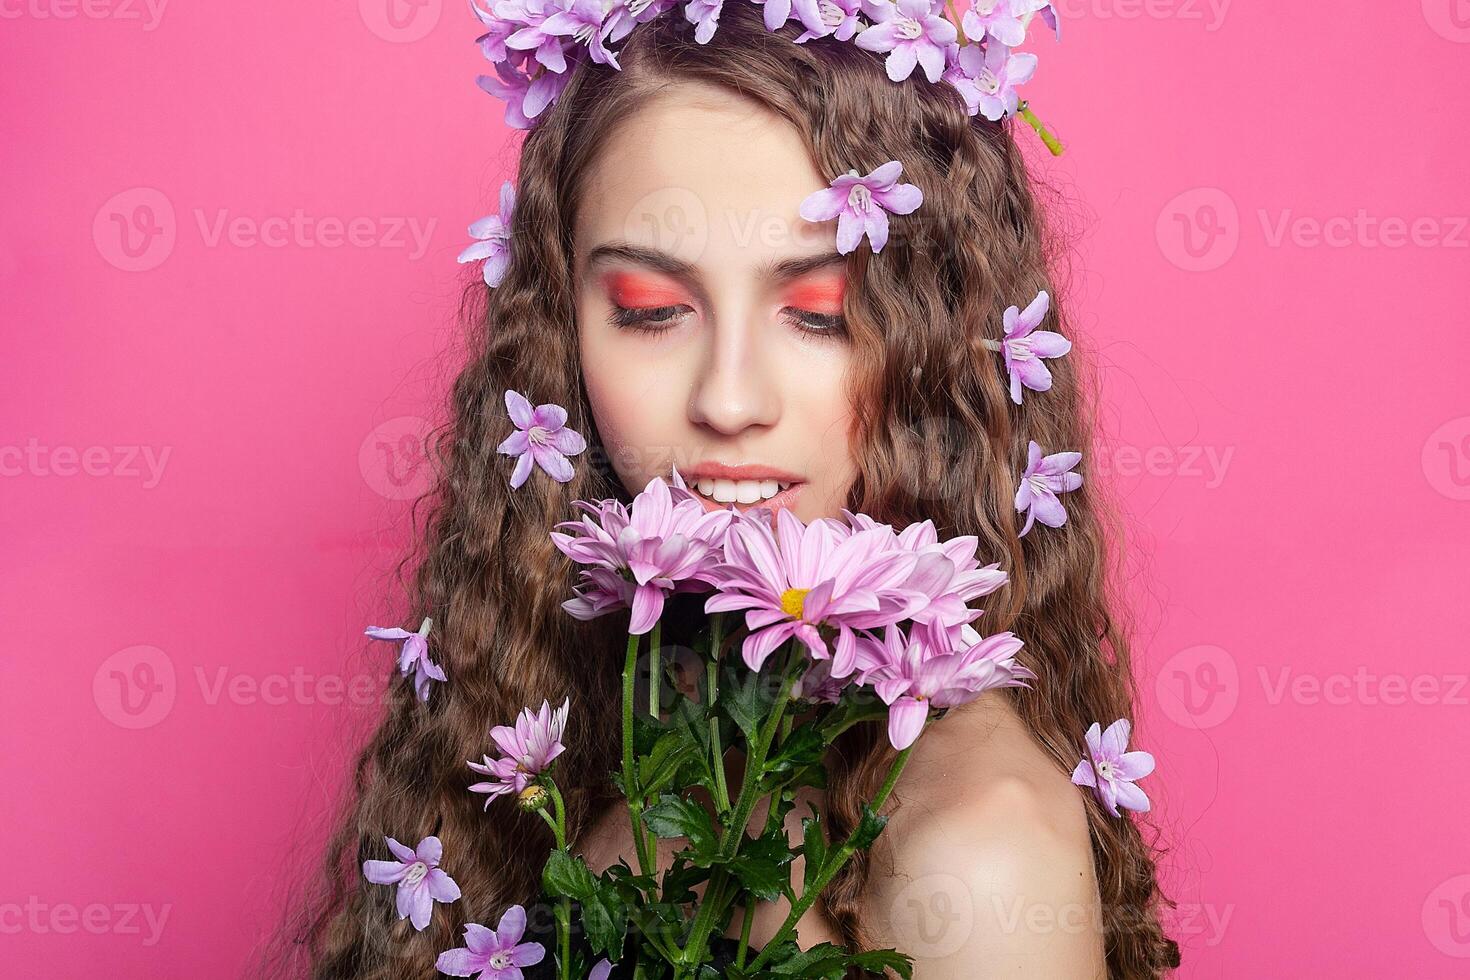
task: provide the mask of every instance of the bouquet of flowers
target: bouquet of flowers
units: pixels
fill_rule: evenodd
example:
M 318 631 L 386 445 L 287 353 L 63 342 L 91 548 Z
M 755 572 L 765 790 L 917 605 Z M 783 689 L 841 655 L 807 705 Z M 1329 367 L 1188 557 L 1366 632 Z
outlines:
M 558 525 L 552 536 L 558 548 L 582 568 L 575 595 L 563 607 L 583 620 L 627 609 L 630 615 L 622 694 L 622 768 L 612 776 L 625 800 L 638 866 L 621 861 L 598 874 L 567 845 L 565 808 L 553 771 L 567 734 L 570 701 L 553 710 L 548 703 L 491 732 L 501 754 L 471 765 L 487 778 L 470 790 L 510 798 L 545 818 L 556 841 L 541 880 L 556 913 L 555 975 L 561 978 L 641 977 L 843 977 L 850 966 L 911 976 L 910 960 L 894 949 L 853 953 L 829 943 L 799 948 L 796 924 L 854 852 L 869 847 L 884 829 L 882 809 L 927 721 L 991 688 L 1020 685 L 1035 676 L 1015 661 L 1022 642 L 1008 632 L 983 637 L 972 625 L 982 612 L 971 603 L 1005 584 L 1006 573 L 977 559 L 974 536 L 941 540 L 929 521 L 898 530 L 855 513 L 805 524 L 786 510 L 708 510 L 675 472 L 672 483 L 655 477 L 631 503 L 576 501 L 584 516 Z M 823 751 L 845 728 L 883 718 L 897 758 L 851 834 L 831 840 L 817 811 L 803 817 L 801 840 L 789 840 L 784 826 L 799 788 L 824 786 Z M 546 955 L 541 944 L 523 942 L 525 911 L 515 906 L 495 929 L 467 926 L 466 947 L 443 953 L 437 967 L 448 975 L 511 978 Z M 703 593 L 706 618 L 693 646 L 705 669 L 692 698 L 677 689 L 665 704 L 660 627 L 669 598 L 680 593 Z M 754 903 L 783 897 L 791 910 L 773 938 L 756 952 L 749 943 Z M 635 680 L 646 640 L 651 669 L 647 705 L 635 704 Z M 741 939 L 726 963 L 713 949 L 739 917 Z M 660 873 L 654 864 L 657 837 L 679 842 L 672 863 Z M 727 780 L 726 752 L 744 756 L 738 786 Z M 804 858 L 801 880 L 793 880 L 792 861 Z

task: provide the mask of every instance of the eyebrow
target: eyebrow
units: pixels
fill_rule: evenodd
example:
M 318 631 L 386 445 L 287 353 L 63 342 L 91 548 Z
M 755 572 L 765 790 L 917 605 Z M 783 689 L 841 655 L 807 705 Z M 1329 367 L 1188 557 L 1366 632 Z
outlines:
M 647 266 L 682 280 L 687 284 L 697 287 L 698 273 L 693 265 L 667 252 L 622 241 L 613 241 L 597 246 L 588 254 L 587 267 L 590 270 L 603 261 L 622 260 Z M 847 258 L 838 251 L 822 253 L 768 262 L 758 270 L 759 277 L 780 283 L 788 282 L 819 269 L 846 263 Z

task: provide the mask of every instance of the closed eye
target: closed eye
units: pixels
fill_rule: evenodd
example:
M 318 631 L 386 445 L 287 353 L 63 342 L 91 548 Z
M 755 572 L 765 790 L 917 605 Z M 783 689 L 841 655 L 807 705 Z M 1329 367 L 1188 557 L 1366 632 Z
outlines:
M 833 313 L 821 313 L 788 306 L 783 309 L 782 313 L 793 326 L 807 333 L 819 336 L 841 337 L 846 335 L 846 324 L 841 314 Z
M 682 320 L 685 315 L 693 313 L 693 309 L 685 304 L 642 308 L 625 307 L 614 304 L 609 319 L 610 324 L 616 328 L 640 332 L 659 332 L 672 327 Z

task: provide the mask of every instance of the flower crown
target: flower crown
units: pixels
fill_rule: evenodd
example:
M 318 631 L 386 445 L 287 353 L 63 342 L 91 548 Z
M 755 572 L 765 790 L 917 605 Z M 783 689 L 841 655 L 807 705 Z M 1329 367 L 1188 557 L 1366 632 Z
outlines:
M 980 114 L 993 121 L 1020 114 L 1056 155 L 1063 147 L 1019 97 L 1016 88 L 1033 77 L 1038 57 L 1016 50 L 1025 41 L 1028 26 L 1038 14 L 1060 40 L 1060 22 L 1051 0 L 975 0 L 961 17 L 954 0 L 731 0 L 761 5 L 765 28 L 774 31 L 795 20 L 804 28 L 795 43 L 828 36 L 883 55 L 888 78 L 896 82 L 908 79 L 918 67 L 930 83 L 950 84 L 961 94 L 970 115 Z M 471 8 L 488 30 L 476 41 L 497 74 L 478 76 L 479 86 L 507 103 L 506 120 L 511 127 L 526 129 L 558 98 L 568 79 L 570 68 L 583 58 L 621 70 L 614 46 L 636 27 L 678 7 L 695 29 L 695 41 L 704 45 L 714 37 L 725 0 L 486 0 L 488 11 L 471 0 Z

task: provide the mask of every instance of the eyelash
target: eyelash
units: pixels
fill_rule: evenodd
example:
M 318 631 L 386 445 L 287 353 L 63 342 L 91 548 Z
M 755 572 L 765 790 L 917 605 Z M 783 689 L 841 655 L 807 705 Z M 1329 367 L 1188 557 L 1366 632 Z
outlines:
M 619 329 L 643 333 L 658 333 L 670 327 L 682 311 L 687 310 L 685 306 L 675 305 L 645 308 L 628 308 L 614 304 L 609 320 L 610 324 Z M 785 306 L 781 312 L 795 328 L 818 337 L 845 336 L 845 324 L 840 314 L 824 314 Z

